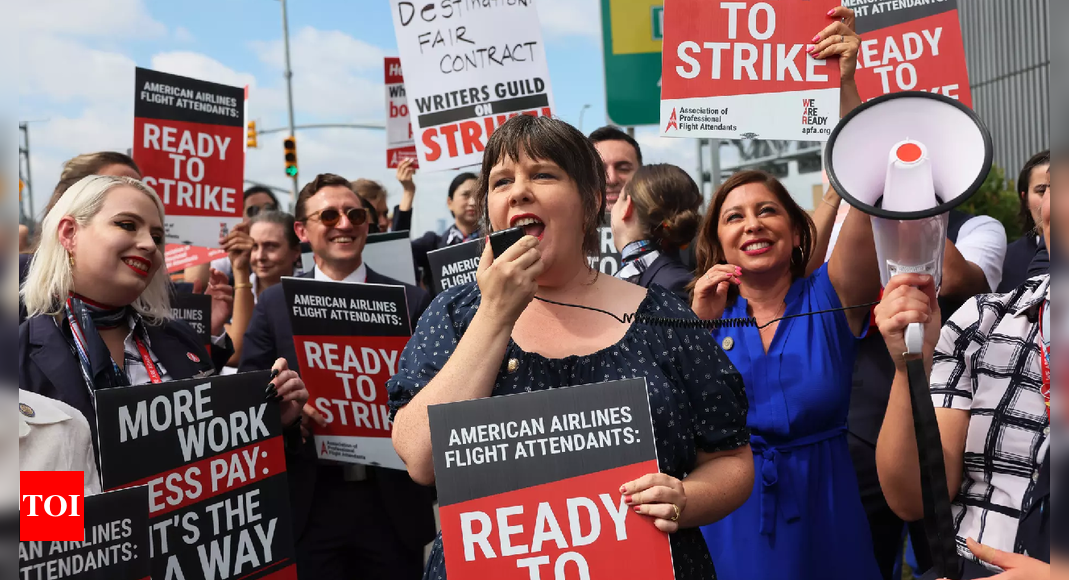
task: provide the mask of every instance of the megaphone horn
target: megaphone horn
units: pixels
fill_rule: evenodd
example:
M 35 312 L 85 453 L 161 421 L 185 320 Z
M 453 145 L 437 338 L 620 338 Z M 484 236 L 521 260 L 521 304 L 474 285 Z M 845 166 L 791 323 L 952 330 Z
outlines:
M 976 113 L 958 101 L 942 95 L 922 92 L 904 92 L 881 96 L 858 107 L 845 117 L 832 132 L 826 150 L 826 167 L 831 185 L 853 207 L 874 217 L 873 226 L 882 280 L 885 286 L 894 275 L 905 273 L 923 273 L 931 275 L 940 286 L 949 212 L 969 199 L 982 185 L 991 167 L 992 141 L 990 134 Z M 907 331 L 907 346 L 910 353 L 921 354 L 923 344 L 923 328 L 918 325 Z

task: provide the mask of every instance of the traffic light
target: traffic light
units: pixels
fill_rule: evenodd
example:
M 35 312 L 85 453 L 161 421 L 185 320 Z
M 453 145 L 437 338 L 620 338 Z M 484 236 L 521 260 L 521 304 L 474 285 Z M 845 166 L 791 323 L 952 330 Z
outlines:
M 248 121 L 247 138 L 247 148 L 257 148 L 257 136 L 256 121 Z
M 296 143 L 295 137 L 291 136 L 284 139 L 285 161 L 286 168 L 285 169 L 286 175 L 295 178 L 298 174 Z

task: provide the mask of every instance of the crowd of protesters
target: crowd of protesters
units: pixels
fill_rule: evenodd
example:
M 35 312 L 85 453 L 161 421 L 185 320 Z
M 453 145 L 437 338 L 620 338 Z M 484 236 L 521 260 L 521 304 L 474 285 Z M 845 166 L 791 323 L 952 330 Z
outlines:
M 1051 389 L 1050 379 L 1052 158 L 1045 150 L 1026 162 L 1017 183 L 1025 236 L 1009 244 L 1002 224 L 987 216 L 952 214 L 940 288 L 927 275 L 901 274 L 882 289 L 870 217 L 853 209 L 836 225 L 841 198 L 830 188 L 815 211 L 806 213 L 776 178 L 762 171 L 740 171 L 720 185 L 705 208 L 701 191 L 684 170 L 669 164 L 644 165 L 639 143 L 615 127 L 603 127 L 586 136 L 558 119 L 518 116 L 491 135 L 478 173 L 458 173 L 442 197 L 455 220 L 446 230 L 412 237 L 418 285 L 404 284 L 372 270 L 362 257 L 369 233 L 409 230 L 417 201 L 416 170 L 408 160 L 397 169 L 402 201 L 390 211 L 385 187 L 373 181 L 322 173 L 303 186 L 289 215 L 269 188 L 253 187 L 244 194 L 244 221 L 219 241 L 227 256 L 169 277 L 163 260 L 164 206 L 129 156 L 108 152 L 81 155 L 66 164 L 36 236 L 19 229 L 20 321 L 18 344 L 20 396 L 45 416 L 19 418 L 22 469 L 85 470 L 87 493 L 98 492 L 94 392 L 99 389 L 236 371 L 273 370 L 269 395 L 281 403 L 282 425 L 303 435 L 306 445 L 286 450 L 299 577 L 319 579 L 446 579 L 447 573 L 433 509 L 435 497 L 428 405 L 530 391 L 536 385 L 570 386 L 645 375 L 652 405 L 668 410 L 653 416 L 660 472 L 623 485 L 629 504 L 671 536 L 676 578 L 734 580 L 804 578 L 888 579 L 899 576 L 906 538 L 916 577 L 934 577 L 924 535 L 920 469 L 906 374 L 904 329 L 910 322 L 927 322 L 924 358 L 938 419 L 959 551 L 966 562 L 966 577 L 1047 578 L 1062 546 L 1050 539 Z M 280 281 L 289 276 L 341 282 L 403 285 L 415 330 L 389 386 L 394 445 L 409 470 L 320 464 L 309 435 L 324 418 L 308 403 Z M 486 246 L 475 282 L 448 289 L 432 300 L 428 253 L 514 226 L 522 217 L 526 236 L 498 257 Z M 861 102 L 853 78 L 860 39 L 851 28 L 852 13 L 844 8 L 831 13 L 818 58 L 840 57 L 844 114 Z M 592 311 L 562 308 L 555 302 L 683 319 L 756 318 L 759 327 L 689 330 L 627 325 Z M 180 291 L 210 295 L 212 343 L 206 347 L 185 323 L 172 319 L 169 302 Z M 623 264 L 616 276 L 599 275 L 590 265 L 604 225 L 610 225 Z M 302 247 L 314 257 L 307 272 L 301 263 Z M 875 309 L 841 309 L 879 301 Z

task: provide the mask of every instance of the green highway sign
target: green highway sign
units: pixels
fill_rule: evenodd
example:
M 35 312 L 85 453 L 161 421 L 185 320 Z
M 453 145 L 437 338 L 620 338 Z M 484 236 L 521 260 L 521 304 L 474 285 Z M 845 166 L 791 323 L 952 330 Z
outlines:
M 660 121 L 661 50 L 663 35 L 663 0 L 600 0 L 602 25 L 607 109 L 610 122 L 620 126 L 657 125 Z

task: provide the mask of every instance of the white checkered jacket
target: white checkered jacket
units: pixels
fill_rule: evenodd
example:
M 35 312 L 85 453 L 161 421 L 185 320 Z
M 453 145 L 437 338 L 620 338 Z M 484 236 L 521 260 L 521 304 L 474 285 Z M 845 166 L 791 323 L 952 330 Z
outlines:
M 1000 550 L 1013 553 L 1025 496 L 1033 486 L 1042 460 L 1037 454 L 1050 432 L 1045 400 L 1041 393 L 1042 379 L 1041 354 L 1038 341 L 1038 308 L 1049 296 L 1050 276 L 1044 275 L 1029 280 L 1011 293 L 981 295 L 968 301 L 944 326 L 935 354 L 931 382 L 932 399 L 936 408 L 948 408 L 969 411 L 970 418 L 965 450 L 963 482 L 953 506 L 959 552 L 971 558 L 964 539 L 971 538 Z

